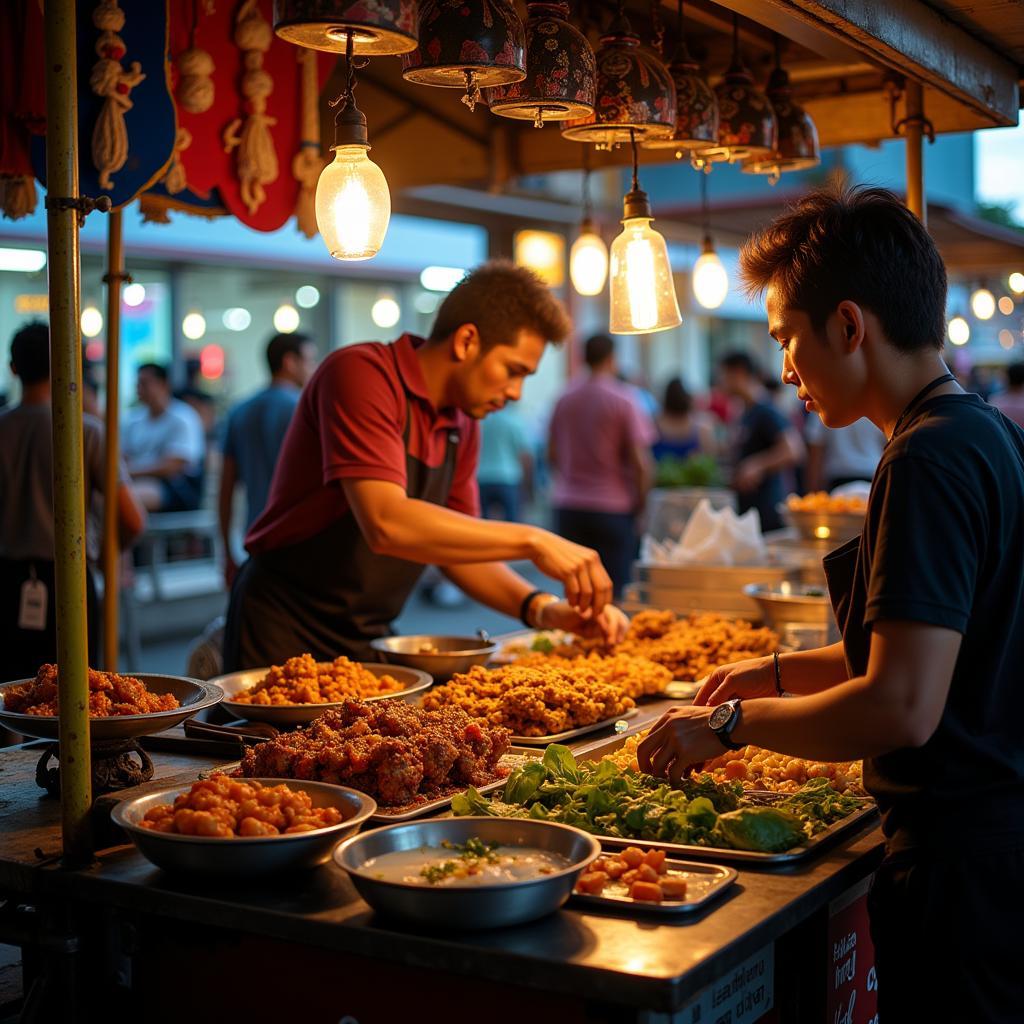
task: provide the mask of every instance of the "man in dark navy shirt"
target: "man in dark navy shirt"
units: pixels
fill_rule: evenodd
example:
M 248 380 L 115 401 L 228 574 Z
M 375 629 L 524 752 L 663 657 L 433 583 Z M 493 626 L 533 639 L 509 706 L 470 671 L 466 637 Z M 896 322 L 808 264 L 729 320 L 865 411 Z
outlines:
M 964 393 L 941 358 L 945 327 L 946 272 L 925 227 L 892 194 L 880 189 L 812 193 L 746 245 L 740 260 L 751 293 L 766 292 L 769 329 L 783 351 L 783 378 L 828 427 L 840 428 L 867 416 L 889 439 L 873 482 L 863 535 L 825 558 L 825 570 L 843 641 L 833 647 L 722 666 L 709 676 L 693 707 L 672 710 L 639 748 L 640 766 L 671 777 L 735 744 L 753 744 L 823 762 L 865 757 L 865 783 L 881 809 L 888 854 L 876 877 L 870 901 L 882 1024 L 927 1020 L 997 1022 L 1024 1020 L 1024 977 L 1017 952 L 1024 888 L 1024 431 L 976 395 Z M 799 699 L 777 700 L 784 690 Z

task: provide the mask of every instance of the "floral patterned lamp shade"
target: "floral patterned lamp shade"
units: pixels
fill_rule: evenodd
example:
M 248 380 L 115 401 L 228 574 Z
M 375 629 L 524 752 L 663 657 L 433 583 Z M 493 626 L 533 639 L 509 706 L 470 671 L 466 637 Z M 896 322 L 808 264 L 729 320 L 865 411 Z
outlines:
M 608 34 L 601 38 L 597 55 L 597 91 L 595 113 L 586 118 L 570 121 L 562 131 L 564 137 L 575 141 L 605 145 L 630 141 L 633 137 L 639 142 L 672 136 L 676 126 L 676 92 L 673 80 L 663 62 L 651 51 L 643 47 L 624 16 L 619 15 Z
M 700 72 L 699 64 L 691 58 L 683 44 L 668 69 L 676 87 L 677 105 L 675 132 L 668 138 L 648 138 L 641 143 L 646 149 L 676 149 L 681 153 L 704 148 L 717 144 L 719 125 L 718 101 L 715 93 Z
M 743 64 L 739 46 L 738 17 L 733 14 L 733 51 L 731 63 L 722 81 L 715 88 L 719 112 L 719 128 L 716 146 L 694 152 L 700 162 L 737 162 L 752 158 L 766 157 L 775 150 L 777 135 L 777 124 L 774 110 L 766 95 L 756 86 L 753 76 Z
M 280 37 L 297 45 L 322 51 L 345 52 L 349 34 L 353 39 L 353 53 L 357 55 L 395 55 L 409 52 L 417 46 L 418 13 L 416 0 L 274 0 L 274 29 Z
M 545 122 L 587 117 L 594 112 L 596 77 L 595 55 L 587 39 L 568 21 L 569 5 L 562 2 L 532 2 L 527 4 L 528 18 L 526 29 L 526 77 L 522 81 L 488 90 L 486 98 L 492 113 L 505 117 L 533 121 L 538 128 Z
M 521 81 L 526 77 L 526 48 L 525 29 L 510 0 L 420 0 L 419 46 L 402 57 L 403 78 L 418 84 L 466 89 L 466 104 L 474 108 L 482 87 L 504 85 Z
M 776 151 L 765 157 L 753 157 L 743 162 L 742 170 L 747 173 L 768 174 L 774 182 L 782 172 L 808 169 L 820 164 L 820 150 L 816 126 L 811 118 L 802 107 L 793 101 L 787 72 L 778 65 L 771 74 L 766 92 L 776 114 L 778 135 Z

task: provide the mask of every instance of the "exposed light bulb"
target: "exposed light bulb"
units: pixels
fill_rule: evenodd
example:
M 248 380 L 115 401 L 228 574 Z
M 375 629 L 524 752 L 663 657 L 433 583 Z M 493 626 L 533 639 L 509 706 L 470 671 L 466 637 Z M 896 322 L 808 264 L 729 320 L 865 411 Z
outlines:
M 618 334 L 651 333 L 676 327 L 681 321 L 666 245 L 663 237 L 650 227 L 652 217 L 642 216 L 623 219 L 623 232 L 613 241 L 611 249 L 610 332 Z
M 315 202 L 317 225 L 331 256 L 340 260 L 356 261 L 370 259 L 381 249 L 388 227 L 391 210 L 390 192 L 383 172 L 367 155 L 368 145 L 352 144 L 335 147 L 335 160 L 323 170 L 317 184 Z
M 124 289 L 123 296 L 123 300 L 126 306 L 134 308 L 139 306 L 146 300 L 146 288 L 140 283 L 130 283 Z
M 574 241 L 570 251 L 570 277 L 575 290 L 582 296 L 597 296 L 603 289 L 608 275 L 608 247 L 589 221 L 584 221 L 579 237 Z
M 962 317 L 957 316 L 950 320 L 948 326 L 948 337 L 952 344 L 959 346 L 966 344 L 970 337 L 970 327 L 966 320 Z
M 1014 272 L 1009 275 L 1008 283 L 1011 290 L 1018 294 L 1024 294 L 1024 273 L 1018 272 Z
M 371 317 L 375 325 L 385 329 L 394 327 L 399 322 L 401 315 L 401 309 L 398 303 L 393 297 L 383 296 L 375 301 L 371 309 Z
M 995 299 L 991 291 L 985 288 L 980 288 L 975 291 L 971 297 L 971 305 L 972 311 L 977 318 L 983 320 L 989 320 L 994 314 L 996 306 Z
M 282 304 L 275 312 L 273 318 L 273 324 L 276 331 L 287 334 L 296 332 L 300 324 L 300 316 L 295 307 L 289 304 Z
M 692 285 L 695 297 L 702 307 L 709 309 L 715 309 L 722 305 L 728 293 L 729 283 L 727 273 L 709 237 L 705 237 L 702 254 L 697 260 L 692 270 Z
M 82 334 L 89 339 L 97 336 L 102 332 L 104 320 L 101 312 L 95 306 L 89 306 L 82 310 L 80 318 L 80 325 Z

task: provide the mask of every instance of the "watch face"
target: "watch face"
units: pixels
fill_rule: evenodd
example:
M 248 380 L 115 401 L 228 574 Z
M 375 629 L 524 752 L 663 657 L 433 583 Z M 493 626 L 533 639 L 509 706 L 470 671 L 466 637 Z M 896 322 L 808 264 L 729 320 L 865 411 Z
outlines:
M 734 712 L 734 708 L 732 704 L 728 703 L 724 703 L 715 708 L 710 717 L 709 722 L 710 727 L 715 730 L 720 729 L 727 725 Z

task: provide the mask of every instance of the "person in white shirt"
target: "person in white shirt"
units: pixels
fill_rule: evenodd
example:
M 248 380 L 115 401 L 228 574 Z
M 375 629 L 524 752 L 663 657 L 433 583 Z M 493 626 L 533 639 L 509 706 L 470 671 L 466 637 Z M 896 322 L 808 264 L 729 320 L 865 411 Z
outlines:
M 885 438 L 875 425 L 864 417 L 845 427 L 830 429 L 823 424 L 816 412 L 808 416 L 804 429 L 808 453 L 805 481 L 807 491 L 830 491 L 843 484 L 855 481 L 871 481 L 883 451 Z
M 200 506 L 205 452 L 205 439 L 199 415 L 189 405 L 173 398 L 166 368 L 158 364 L 148 363 L 138 368 L 137 393 L 141 405 L 129 412 L 123 430 L 122 451 L 137 494 L 147 510 L 165 512 L 194 510 Z

